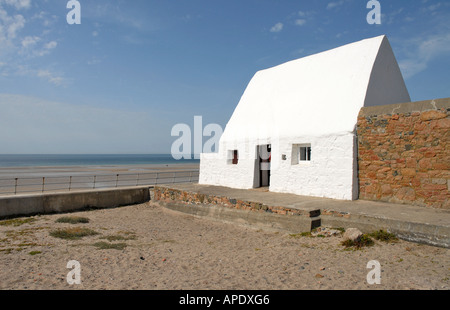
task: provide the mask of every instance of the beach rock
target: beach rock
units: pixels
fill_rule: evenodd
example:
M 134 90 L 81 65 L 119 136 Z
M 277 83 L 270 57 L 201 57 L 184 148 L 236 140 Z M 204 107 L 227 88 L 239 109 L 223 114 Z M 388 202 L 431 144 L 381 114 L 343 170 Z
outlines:
M 363 234 L 361 231 L 356 228 L 348 228 L 343 235 L 344 240 L 350 240 L 354 242 L 359 241 L 361 237 Z

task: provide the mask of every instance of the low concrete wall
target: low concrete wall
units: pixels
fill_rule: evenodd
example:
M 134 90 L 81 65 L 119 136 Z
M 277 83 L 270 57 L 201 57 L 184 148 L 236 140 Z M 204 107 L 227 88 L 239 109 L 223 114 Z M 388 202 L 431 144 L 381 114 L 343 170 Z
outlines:
M 100 190 L 85 191 L 45 194 L 0 197 L 0 218 L 2 217 L 63 212 L 67 212 L 91 208 L 108 208 L 136 204 L 146 202 L 150 200 L 150 190 L 148 186 L 140 187 L 120 188 Z
M 214 220 L 218 220 L 222 222 L 237 224 L 243 226 L 261 228 L 269 230 L 290 232 L 293 233 L 307 232 L 321 225 L 317 217 L 312 217 L 289 215 L 284 215 L 263 211 L 244 210 L 217 205 L 209 204 L 186 204 L 179 201 L 170 203 L 158 201 L 158 203 L 166 208 L 177 211 Z
M 407 241 L 426 244 L 436 246 L 447 248 L 450 248 L 450 228 L 447 226 L 426 224 L 428 223 L 415 222 L 404 220 L 385 218 L 377 216 L 372 216 L 365 214 L 349 214 L 346 216 L 338 216 L 325 212 L 320 216 L 321 220 L 321 224 L 326 227 L 342 227 L 346 229 L 351 227 L 360 229 L 364 233 L 369 233 L 380 230 L 384 230 L 394 234 L 399 238 Z

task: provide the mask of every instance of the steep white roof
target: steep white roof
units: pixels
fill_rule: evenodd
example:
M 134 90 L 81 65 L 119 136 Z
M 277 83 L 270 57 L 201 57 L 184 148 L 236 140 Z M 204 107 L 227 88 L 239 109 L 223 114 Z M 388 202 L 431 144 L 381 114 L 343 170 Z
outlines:
M 393 52 L 386 36 L 378 36 L 285 63 L 256 73 L 249 83 L 223 133 L 222 141 L 232 141 L 262 139 L 292 136 L 318 136 L 332 133 L 349 132 L 354 130 L 360 108 L 364 106 L 382 105 L 400 102 L 409 102 L 410 98 Z

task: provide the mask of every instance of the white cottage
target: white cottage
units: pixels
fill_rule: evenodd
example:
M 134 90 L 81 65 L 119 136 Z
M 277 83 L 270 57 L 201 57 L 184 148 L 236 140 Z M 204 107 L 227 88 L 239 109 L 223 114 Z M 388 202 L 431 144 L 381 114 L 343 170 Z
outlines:
M 245 189 L 268 186 L 270 191 L 347 200 L 358 199 L 357 148 L 355 128 L 359 111 L 364 106 L 383 105 L 410 101 L 410 97 L 391 47 L 386 36 L 379 36 L 285 63 L 256 73 L 247 87 L 220 139 L 218 153 L 201 153 L 199 183 Z

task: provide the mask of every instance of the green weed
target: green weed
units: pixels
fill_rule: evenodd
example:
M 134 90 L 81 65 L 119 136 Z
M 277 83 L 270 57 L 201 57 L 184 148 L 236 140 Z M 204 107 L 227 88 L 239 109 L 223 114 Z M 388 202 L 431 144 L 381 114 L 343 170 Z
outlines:
M 386 242 L 394 242 L 398 241 L 398 239 L 394 234 L 390 233 L 387 232 L 383 230 L 379 230 L 369 234 L 372 237 L 377 240 L 383 241 Z
M 341 244 L 347 248 L 353 248 L 360 249 L 364 247 L 372 246 L 374 245 L 374 241 L 372 240 L 368 234 L 363 234 L 360 239 L 355 241 L 351 240 L 346 240 L 341 243 Z
M 70 216 L 65 216 L 57 219 L 55 222 L 60 223 L 68 223 L 72 224 L 83 223 L 89 223 L 89 219 L 84 217 Z
M 128 245 L 125 243 L 110 243 L 102 241 L 95 243 L 92 245 L 96 247 L 99 249 L 111 249 L 122 250 Z
M 17 219 L 12 219 L 4 220 L 0 221 L 0 225 L 5 226 L 19 226 L 27 223 L 31 223 L 37 220 L 34 218 L 15 218 Z
M 76 228 L 71 228 L 59 229 L 51 231 L 50 234 L 53 237 L 70 240 L 77 240 L 87 236 L 97 235 L 98 233 L 90 229 L 86 228 L 74 227 Z

